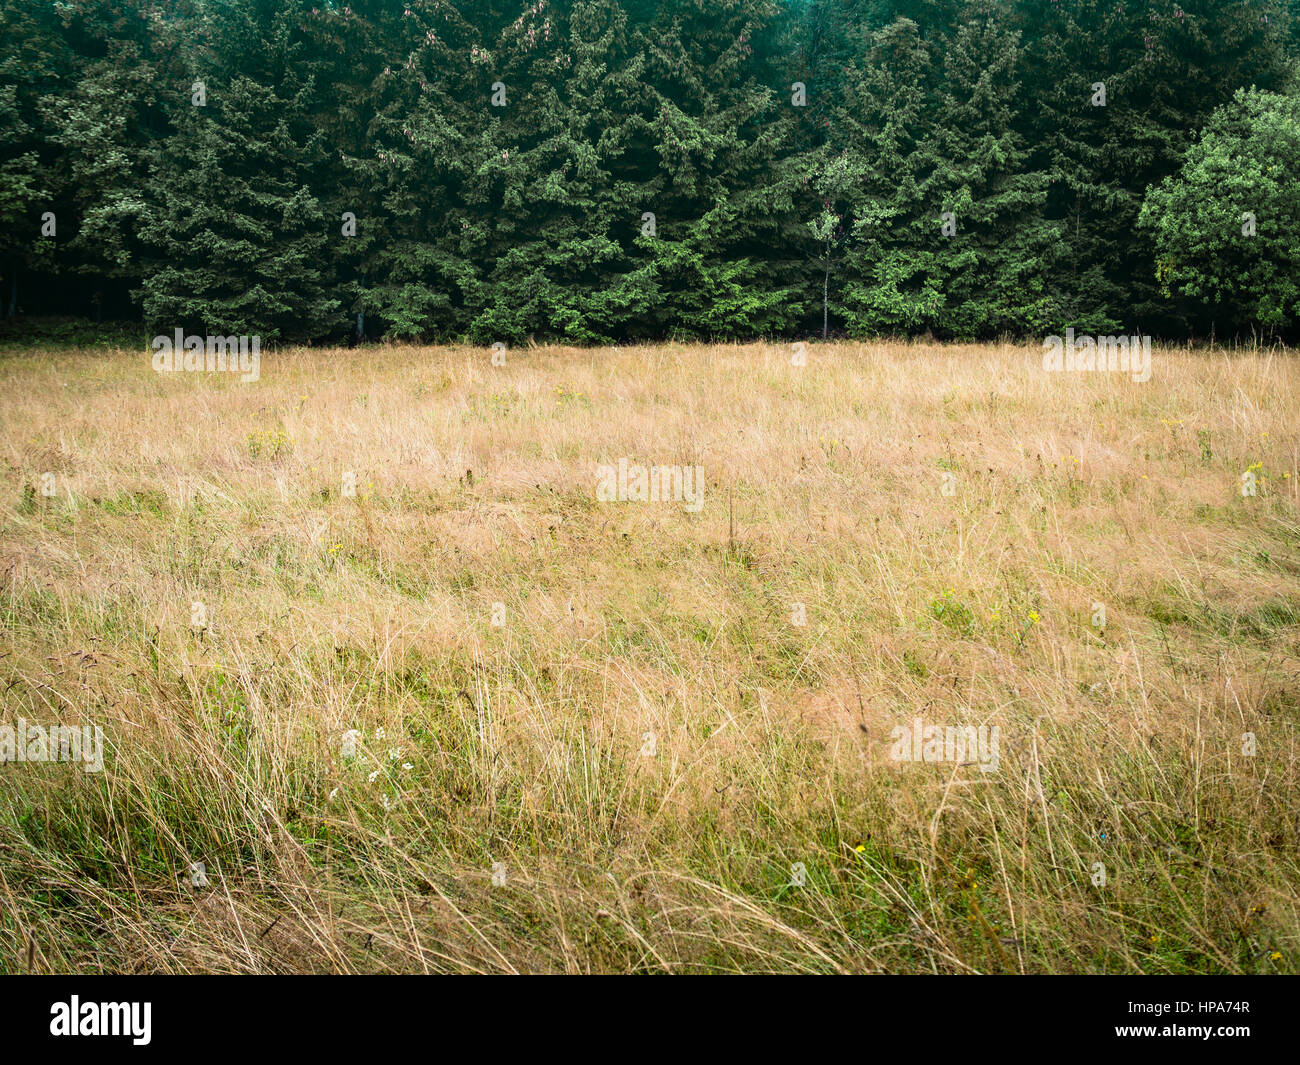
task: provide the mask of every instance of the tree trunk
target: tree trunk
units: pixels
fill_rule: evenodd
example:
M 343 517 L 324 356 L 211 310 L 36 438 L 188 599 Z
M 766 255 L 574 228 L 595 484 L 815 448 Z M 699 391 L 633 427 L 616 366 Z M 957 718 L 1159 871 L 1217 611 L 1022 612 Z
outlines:
M 355 342 L 360 343 L 364 341 L 365 332 L 364 317 L 364 312 L 358 311 L 356 318 L 356 325 Z M 366 276 L 364 272 L 361 276 L 361 287 L 364 291 Z
M 828 259 L 824 279 L 823 306 L 823 340 L 827 339 L 828 333 L 828 293 L 830 266 L 829 257 Z

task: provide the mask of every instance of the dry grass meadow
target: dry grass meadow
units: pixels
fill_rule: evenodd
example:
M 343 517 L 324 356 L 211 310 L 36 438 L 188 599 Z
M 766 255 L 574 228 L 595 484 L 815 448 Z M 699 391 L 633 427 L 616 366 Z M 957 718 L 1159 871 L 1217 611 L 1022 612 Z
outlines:
M 0 358 L 0 721 L 102 725 L 108 751 L 100 774 L 66 764 L 0 764 L 0 972 L 1292 972 L 1300 971 L 1300 468 L 1300 366 L 1292 354 L 1155 349 L 1154 378 L 1042 373 L 1038 346 L 811 343 L 806 366 L 791 366 L 790 344 L 512 350 L 502 368 L 480 347 L 404 347 L 264 353 L 259 382 L 199 373 L 155 375 L 147 352 L 11 351 Z M 595 466 L 618 461 L 704 467 L 705 505 L 596 501 Z M 999 768 L 891 759 L 891 730 L 915 721 L 1000 727 Z

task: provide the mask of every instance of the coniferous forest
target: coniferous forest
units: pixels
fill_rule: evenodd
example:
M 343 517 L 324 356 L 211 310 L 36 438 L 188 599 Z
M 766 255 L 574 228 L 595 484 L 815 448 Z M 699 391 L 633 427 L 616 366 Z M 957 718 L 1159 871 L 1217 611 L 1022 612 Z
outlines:
M 530 337 L 581 344 L 648 339 L 924 335 L 953 340 L 1141 330 L 1166 339 L 1261 337 L 1294 341 L 1300 316 L 1300 4 L 1293 0 L 762 0 L 350 0 L 0 0 L 0 310 L 10 335 L 51 317 L 318 343 L 381 338 L 515 343 Z

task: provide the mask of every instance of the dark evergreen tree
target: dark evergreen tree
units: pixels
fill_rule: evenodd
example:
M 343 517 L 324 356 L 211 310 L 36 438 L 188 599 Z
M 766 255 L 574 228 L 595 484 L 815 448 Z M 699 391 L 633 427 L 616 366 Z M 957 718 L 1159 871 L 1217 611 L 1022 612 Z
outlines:
M 311 340 L 343 331 L 340 304 L 327 273 L 327 222 L 310 183 L 326 152 L 322 135 L 311 124 L 315 82 L 299 73 L 303 3 L 247 0 L 211 12 L 204 20 L 207 43 L 192 71 L 193 83 L 178 86 L 171 113 L 175 134 L 160 147 L 150 176 L 147 207 L 139 233 L 151 255 L 141 293 L 146 321 L 158 329 L 181 328 L 222 335 L 259 334 L 264 340 Z
M 1017 120 L 1024 103 L 1022 53 L 1018 36 L 989 8 L 958 24 L 944 43 L 932 139 L 927 149 L 937 163 L 923 186 L 925 199 L 952 216 L 944 242 L 941 281 L 946 301 L 936 329 L 942 335 L 963 338 L 987 338 L 1002 334 L 1036 333 L 1060 321 L 1060 313 L 1049 281 L 1061 226 L 1044 218 L 1050 178 L 1047 172 L 1033 169 Z
M 480 216 L 467 208 L 466 191 L 479 166 L 471 129 L 477 109 L 470 87 L 481 31 L 468 20 L 479 16 L 499 23 L 505 16 L 469 9 L 468 17 L 447 0 L 417 0 L 402 8 L 376 0 L 365 0 L 354 7 L 315 9 L 310 17 L 318 86 L 329 89 L 330 107 L 317 122 L 330 156 L 329 184 L 316 183 L 331 222 L 331 239 L 348 314 L 365 332 L 411 338 L 459 336 L 468 332 L 485 265 Z
M 943 310 L 943 204 L 931 182 L 937 167 L 934 115 L 936 106 L 935 61 L 915 22 L 900 18 L 873 35 L 870 52 L 852 66 L 844 106 L 833 124 L 854 169 L 854 179 L 826 209 L 845 219 L 847 235 L 842 289 L 834 303 L 852 334 L 909 333 L 936 328 Z
M 650 209 L 657 218 L 652 253 L 662 304 L 638 326 L 650 335 L 679 334 L 712 337 L 751 336 L 791 329 L 806 311 L 794 298 L 806 250 L 791 246 L 793 198 L 801 180 L 796 160 L 784 152 L 794 114 L 793 91 L 778 79 L 784 71 L 774 56 L 779 38 L 774 6 L 764 0 L 723 0 L 704 6 L 685 0 L 666 0 L 658 6 L 656 24 L 644 31 L 652 112 L 650 124 L 660 168 Z
M 144 190 L 153 153 L 170 132 L 164 107 L 171 86 L 182 84 L 185 74 L 183 54 L 174 35 L 177 22 L 151 26 L 147 6 L 134 1 L 88 0 L 71 10 L 65 28 L 78 49 L 78 75 L 61 91 L 48 94 L 41 103 L 45 122 L 60 153 L 55 178 L 67 222 L 67 239 L 61 242 L 61 269 L 85 276 L 97 318 L 106 302 L 120 313 L 128 308 L 130 284 L 138 275 L 142 247 L 137 234 L 145 213 Z
M 473 120 L 485 153 L 471 191 L 471 204 L 492 221 L 484 236 L 490 264 L 471 331 L 480 340 L 519 340 L 535 332 L 579 342 L 607 341 L 627 332 L 627 322 L 647 313 L 656 299 L 654 270 L 641 240 L 644 212 L 654 210 L 653 176 L 644 167 L 648 122 L 644 74 L 645 60 L 628 30 L 626 13 L 612 0 L 578 0 L 568 5 L 539 0 L 504 29 L 480 66 L 479 109 Z

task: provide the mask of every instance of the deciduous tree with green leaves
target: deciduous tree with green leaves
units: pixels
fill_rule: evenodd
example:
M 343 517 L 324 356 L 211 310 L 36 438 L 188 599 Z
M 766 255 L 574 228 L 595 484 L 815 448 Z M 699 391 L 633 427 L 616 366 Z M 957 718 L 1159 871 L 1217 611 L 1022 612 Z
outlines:
M 1257 331 L 1271 337 L 1300 323 L 1300 97 L 1241 89 L 1231 103 L 1217 110 L 1176 174 L 1149 190 L 1139 220 L 1151 235 L 1157 278 L 1164 295 L 1188 297 L 1203 305 L 1215 328 Z

